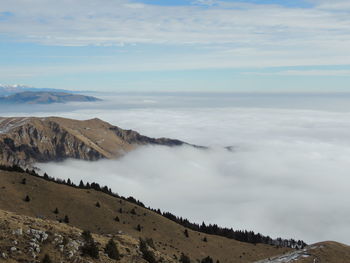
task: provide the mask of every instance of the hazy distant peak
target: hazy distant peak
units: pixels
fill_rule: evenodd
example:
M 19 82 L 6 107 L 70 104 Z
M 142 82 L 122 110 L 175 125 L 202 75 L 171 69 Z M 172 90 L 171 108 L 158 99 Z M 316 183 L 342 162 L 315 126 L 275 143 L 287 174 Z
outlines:
M 50 92 L 26 91 L 18 93 L 4 97 L 0 97 L 0 103 L 13 104 L 45 104 L 56 103 L 77 102 L 90 102 L 97 101 L 101 100 L 92 96 L 88 96 L 77 94 L 73 94 L 65 92 Z

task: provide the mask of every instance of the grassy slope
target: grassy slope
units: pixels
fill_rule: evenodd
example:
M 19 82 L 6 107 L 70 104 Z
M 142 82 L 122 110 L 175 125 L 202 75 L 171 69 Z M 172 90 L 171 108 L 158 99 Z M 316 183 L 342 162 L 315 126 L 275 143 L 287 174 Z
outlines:
M 120 230 L 134 238 L 143 237 L 154 238 L 157 250 L 171 256 L 175 254 L 178 258 L 182 251 L 193 259 L 201 259 L 209 255 L 216 260 L 218 259 L 222 262 L 252 262 L 291 250 L 284 248 L 277 248 L 263 244 L 254 245 L 240 242 L 221 237 L 208 235 L 188 230 L 190 237 L 186 238 L 183 232 L 185 228 L 149 210 L 93 190 L 76 189 L 65 185 L 60 185 L 27 175 L 10 172 L 0 171 L 0 209 L 12 211 L 18 214 L 36 217 L 38 216 L 53 220 L 69 215 L 70 225 L 83 229 L 87 229 L 100 234 L 116 234 Z M 31 202 L 23 202 L 26 195 L 30 196 Z M 57 207 L 60 213 L 56 216 L 52 211 Z M 139 223 L 142 227 L 141 233 L 135 229 Z M 20 184 L 23 178 L 27 178 L 27 185 Z M 137 214 L 133 215 L 129 212 L 134 208 Z M 113 221 L 116 216 L 120 217 L 120 222 Z M 96 202 L 101 204 L 100 209 L 95 206 Z M 201 241 L 206 235 L 208 242 Z M 124 213 L 118 212 L 121 207 Z
M 303 263 L 318 263 L 322 262 L 335 263 L 349 263 L 350 261 L 350 246 L 349 246 L 339 243 L 331 241 L 326 241 L 328 242 L 323 242 L 315 244 L 311 247 L 317 247 L 314 249 L 309 249 L 308 251 L 310 255 L 310 257 L 303 259 L 298 262 Z
M 94 234 L 93 237 L 99 249 L 99 259 L 94 259 L 90 257 L 81 257 L 79 251 L 75 252 L 73 257 L 68 257 L 67 252 L 72 250 L 69 241 L 76 241 L 84 242 L 81 234 L 83 230 L 64 224 L 58 223 L 57 221 L 45 220 L 19 215 L 6 211 L 0 210 L 0 249 L 1 253 L 6 253 L 6 258 L 0 257 L 0 262 L 12 263 L 19 262 L 37 262 L 43 258 L 45 254 L 48 254 L 53 262 L 64 262 L 95 263 L 111 263 L 116 262 L 105 255 L 104 248 L 111 236 L 107 236 Z M 113 238 L 117 245 L 118 250 L 121 256 L 118 262 L 123 263 L 133 262 L 136 263 L 147 263 L 142 259 L 142 255 L 138 248 L 139 241 L 127 235 L 115 235 Z M 32 241 L 33 235 L 28 234 L 28 229 L 34 229 L 43 231 L 48 234 L 48 239 L 43 242 L 36 243 L 40 246 L 40 253 L 34 252 L 37 257 L 35 260 L 32 254 L 28 249 Z M 154 253 L 157 259 L 164 258 L 163 262 L 172 263 L 177 262 L 167 256 L 159 252 L 151 249 Z M 68 241 L 62 251 L 59 247 L 57 240 L 57 234 Z M 22 228 L 22 235 L 18 235 L 15 231 Z M 17 251 L 13 252 L 9 251 L 11 247 L 16 247 Z

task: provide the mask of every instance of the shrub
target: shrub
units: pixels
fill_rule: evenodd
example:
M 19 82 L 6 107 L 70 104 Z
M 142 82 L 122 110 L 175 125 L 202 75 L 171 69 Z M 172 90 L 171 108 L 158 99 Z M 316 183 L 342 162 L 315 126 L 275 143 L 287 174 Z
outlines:
M 132 215 L 136 215 L 136 212 L 134 208 L 132 208 L 130 212 Z
M 41 262 L 42 263 L 52 263 L 52 262 L 49 255 L 47 254 L 46 253 L 44 257 Z
M 202 263 L 214 263 L 213 259 L 209 256 L 207 256 L 207 257 L 202 259 L 201 262 Z
M 110 239 L 108 243 L 107 243 L 105 248 L 105 252 L 108 256 L 109 258 L 119 260 L 120 258 L 120 254 L 117 248 L 116 244 L 113 239 Z
M 142 251 L 143 259 L 150 263 L 157 263 L 157 261 L 153 252 L 148 247 L 146 240 L 143 240 L 141 237 L 140 239 L 140 243 L 139 244 L 141 253 Z
M 93 258 L 98 259 L 99 257 L 99 251 L 97 246 L 92 236 L 90 231 L 83 231 L 82 236 L 84 240 L 85 243 L 84 244 L 81 248 L 81 249 L 83 256 L 89 256 Z
M 183 253 L 182 253 L 180 258 L 180 262 L 183 263 L 190 263 L 191 261 L 189 257 Z
M 96 202 L 95 206 L 99 208 L 100 208 L 100 203 L 98 202 Z
M 184 232 L 185 237 L 187 237 L 188 239 L 189 235 L 189 234 L 187 229 L 185 229 Z
M 156 249 L 154 243 L 153 239 L 151 238 L 146 238 L 145 241 L 148 246 L 154 249 Z

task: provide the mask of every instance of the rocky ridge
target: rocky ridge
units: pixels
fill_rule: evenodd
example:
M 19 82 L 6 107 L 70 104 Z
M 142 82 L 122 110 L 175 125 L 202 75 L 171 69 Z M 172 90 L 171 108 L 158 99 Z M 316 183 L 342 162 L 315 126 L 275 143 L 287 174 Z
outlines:
M 132 130 L 125 130 L 96 118 L 94 119 L 83 121 L 54 117 L 39 118 L 33 117 L 16 117 L 12 118 L 0 118 L 0 164 L 5 165 L 19 165 L 26 168 L 36 162 L 60 161 L 70 158 L 93 161 L 104 158 L 109 159 L 117 158 L 132 150 L 142 145 L 154 145 L 177 146 L 185 144 L 183 141 L 162 138 L 157 139 L 144 136 Z

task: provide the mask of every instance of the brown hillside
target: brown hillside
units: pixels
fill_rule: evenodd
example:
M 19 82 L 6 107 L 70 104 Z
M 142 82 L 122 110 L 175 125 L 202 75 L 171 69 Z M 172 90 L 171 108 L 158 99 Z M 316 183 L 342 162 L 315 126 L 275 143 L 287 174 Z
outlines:
M 18 165 L 26 167 L 36 162 L 59 161 L 69 158 L 73 158 L 85 160 L 97 160 L 103 158 L 117 158 L 141 145 L 162 145 L 171 146 L 185 144 L 181 141 L 162 138 L 156 139 L 143 136 L 136 132 L 131 130 L 125 130 L 98 119 L 94 119 L 83 121 L 54 117 L 41 118 L 29 117 L 17 117 L 15 118 L 0 118 L 0 164 L 7 165 Z
M 311 257 L 305 258 L 299 261 L 301 263 L 319 263 L 323 262 L 338 263 L 349 263 L 350 261 L 350 246 L 349 246 L 339 243 L 331 241 L 326 241 L 328 242 L 323 242 L 312 245 L 308 251 Z
M 285 248 L 276 248 L 272 246 L 260 244 L 256 245 L 244 243 L 218 236 L 207 235 L 189 230 L 189 237 L 185 237 L 183 227 L 153 212 L 118 198 L 93 190 L 79 189 L 43 180 L 43 179 L 20 173 L 0 171 L 0 209 L 11 211 L 23 215 L 53 220 L 61 219 L 67 214 L 69 218 L 69 225 L 88 230 L 98 234 L 116 234 L 120 231 L 136 239 L 140 237 L 153 238 L 157 250 L 171 257 L 175 255 L 178 259 L 182 252 L 189 255 L 193 259 L 201 259 L 210 255 L 215 261 L 226 262 L 252 262 L 287 252 L 292 250 Z M 30 201 L 25 203 L 24 199 L 28 194 Z M 59 211 L 58 215 L 53 213 L 56 207 Z M 21 183 L 23 178 L 26 178 L 26 184 Z M 136 229 L 139 224 L 141 228 L 141 232 Z M 119 217 L 119 222 L 115 221 L 115 217 Z M 101 207 L 95 206 L 98 201 Z M 202 241 L 205 236 L 208 242 Z
M 146 263 L 139 248 L 139 241 L 125 234 L 109 235 L 102 235 L 92 234 L 99 250 L 99 258 L 95 259 L 88 256 L 82 256 L 81 246 L 85 243 L 82 234 L 82 230 L 56 221 L 38 219 L 32 217 L 24 216 L 1 210 L 0 211 L 0 262 L 12 263 L 19 262 L 40 262 L 45 255 L 49 255 L 50 259 L 54 262 L 105 263 L 111 263 L 116 261 L 108 257 L 105 253 L 104 249 L 108 241 L 112 238 L 116 244 L 120 255 L 118 262 L 125 263 L 133 262 L 136 263 Z M 170 263 L 177 261 L 160 252 L 148 247 L 149 250 L 153 252 L 156 259 L 160 261 Z
M 302 263 L 321 263 L 325 262 L 330 263 L 350 263 L 350 247 L 346 245 L 335 242 L 329 241 L 325 242 L 318 243 L 308 246 L 304 249 L 292 251 L 285 254 L 259 261 L 254 263 L 289 263 L 293 262 Z

